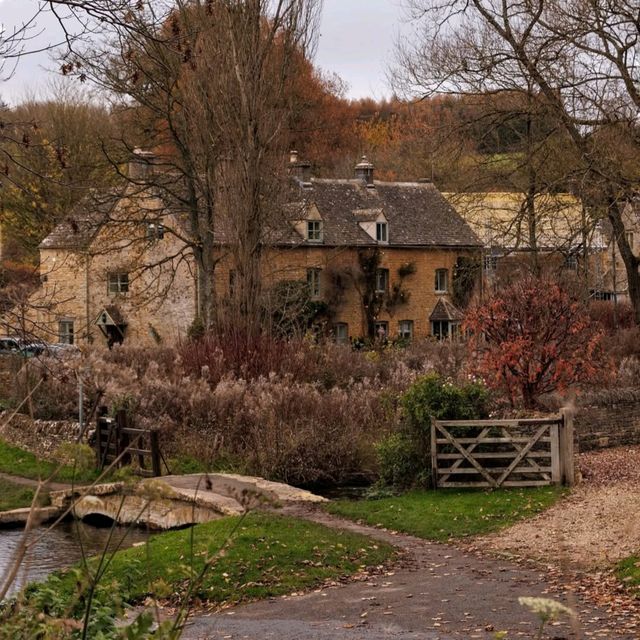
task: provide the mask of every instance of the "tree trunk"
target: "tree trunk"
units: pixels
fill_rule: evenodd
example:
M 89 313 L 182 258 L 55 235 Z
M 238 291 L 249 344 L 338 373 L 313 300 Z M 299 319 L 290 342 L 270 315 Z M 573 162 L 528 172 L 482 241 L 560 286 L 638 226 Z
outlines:
M 629 244 L 622 216 L 620 205 L 617 199 L 610 197 L 608 209 L 608 217 L 613 229 L 614 238 L 625 267 L 627 277 L 629 297 L 633 308 L 635 323 L 640 326 L 640 259 L 634 255 Z M 613 267 L 615 270 L 615 263 Z

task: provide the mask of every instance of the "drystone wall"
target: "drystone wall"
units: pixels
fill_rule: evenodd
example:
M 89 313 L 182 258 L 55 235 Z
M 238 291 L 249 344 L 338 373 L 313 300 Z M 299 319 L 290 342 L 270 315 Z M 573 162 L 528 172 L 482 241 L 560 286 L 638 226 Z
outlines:
M 640 445 L 640 388 L 603 390 L 597 393 L 580 396 L 576 401 L 577 409 L 575 420 L 575 431 L 578 450 L 582 451 L 628 445 Z

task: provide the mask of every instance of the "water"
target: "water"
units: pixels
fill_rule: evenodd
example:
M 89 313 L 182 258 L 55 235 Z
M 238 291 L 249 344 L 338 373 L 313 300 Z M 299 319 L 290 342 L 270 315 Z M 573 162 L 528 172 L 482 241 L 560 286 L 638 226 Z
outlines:
M 101 553 L 107 545 L 109 549 L 125 548 L 147 540 L 150 534 L 143 529 L 120 527 L 115 527 L 111 540 L 108 544 L 111 529 L 107 527 L 97 527 L 81 522 L 62 522 L 49 531 L 42 527 L 31 532 L 29 540 L 38 540 L 30 549 L 21 566 L 18 577 L 12 586 L 11 593 L 17 592 L 28 582 L 44 579 L 48 574 L 56 570 L 67 567 L 81 560 L 82 556 L 92 556 Z M 0 530 L 0 582 L 12 563 L 23 536 L 23 530 Z

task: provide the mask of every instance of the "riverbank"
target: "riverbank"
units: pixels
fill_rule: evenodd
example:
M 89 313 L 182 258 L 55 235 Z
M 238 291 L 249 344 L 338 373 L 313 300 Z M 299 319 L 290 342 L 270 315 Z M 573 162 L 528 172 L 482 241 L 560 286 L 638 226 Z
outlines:
M 234 603 L 272 597 L 303 590 L 366 572 L 371 566 L 375 570 L 393 558 L 395 551 L 391 545 L 374 541 L 362 535 L 337 530 L 294 518 L 262 513 L 254 513 L 238 518 L 227 518 L 188 529 L 161 534 L 150 539 L 148 544 L 94 559 L 84 565 L 51 575 L 44 583 L 30 587 L 20 605 L 0 614 L 0 638 L 34 638 L 36 627 L 66 624 L 76 630 L 81 627 L 89 594 L 93 596 L 92 615 L 88 615 L 88 637 L 113 637 L 117 617 L 122 615 L 126 606 L 149 602 L 148 598 L 178 607 L 187 602 L 207 602 L 210 607 L 222 607 Z

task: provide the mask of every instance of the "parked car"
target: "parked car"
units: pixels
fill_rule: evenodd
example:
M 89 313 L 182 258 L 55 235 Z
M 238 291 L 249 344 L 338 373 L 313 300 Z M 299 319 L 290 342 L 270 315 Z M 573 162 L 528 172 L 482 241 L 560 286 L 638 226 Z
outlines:
M 24 357 L 31 357 L 39 355 L 44 352 L 44 346 L 40 344 L 26 341 L 16 337 L 0 337 L 0 355 L 20 355 Z
M 20 355 L 28 358 L 43 355 L 54 357 L 60 357 L 80 353 L 78 347 L 74 345 L 59 343 L 48 343 L 41 341 L 29 341 L 14 337 L 0 337 L 0 356 L 5 355 Z

